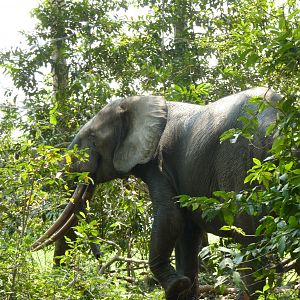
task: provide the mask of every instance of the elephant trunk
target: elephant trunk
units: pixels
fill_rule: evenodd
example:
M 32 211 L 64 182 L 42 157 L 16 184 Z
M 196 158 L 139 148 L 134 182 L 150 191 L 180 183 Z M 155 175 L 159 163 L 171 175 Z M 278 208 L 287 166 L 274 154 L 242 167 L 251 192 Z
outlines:
M 77 186 L 73 194 L 72 198 L 73 200 L 69 202 L 65 209 L 51 227 L 39 238 L 30 246 L 30 251 L 36 251 L 41 249 L 48 245 L 52 244 L 60 238 L 75 224 L 76 220 L 75 213 L 79 211 L 82 206 L 81 203 L 91 199 L 94 192 L 95 186 L 91 184 L 87 186 L 81 184 Z

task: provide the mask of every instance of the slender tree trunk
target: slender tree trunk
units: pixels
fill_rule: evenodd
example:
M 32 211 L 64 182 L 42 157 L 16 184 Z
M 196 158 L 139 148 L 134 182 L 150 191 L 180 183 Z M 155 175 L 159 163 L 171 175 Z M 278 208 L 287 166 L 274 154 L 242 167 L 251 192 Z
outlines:
M 66 38 L 64 14 L 64 10 L 65 0 L 51 0 L 56 17 L 52 27 L 53 44 L 52 63 L 53 85 L 53 92 L 54 106 L 57 120 L 57 124 L 58 130 L 63 132 L 66 128 L 65 116 L 62 114 L 65 110 L 66 106 L 67 93 L 68 83 L 68 69 L 65 52 L 65 42 Z
M 174 28 L 174 46 L 175 50 L 174 57 L 174 83 L 181 86 L 190 84 L 189 71 L 184 64 L 186 64 L 185 59 L 189 44 L 188 35 L 187 28 L 188 30 L 188 16 L 189 6 L 190 0 L 174 0 L 174 7 L 175 9 L 173 26 Z
M 178 56 L 182 56 L 187 46 L 186 32 L 185 32 L 187 28 L 187 12 L 188 4 L 189 0 L 175 0 L 175 7 L 174 30 L 174 34 L 175 50 Z

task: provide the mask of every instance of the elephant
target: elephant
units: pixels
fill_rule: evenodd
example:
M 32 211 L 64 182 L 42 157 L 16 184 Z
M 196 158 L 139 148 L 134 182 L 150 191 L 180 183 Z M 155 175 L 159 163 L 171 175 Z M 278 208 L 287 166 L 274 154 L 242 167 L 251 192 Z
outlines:
M 272 137 L 266 137 L 266 128 L 276 120 L 277 112 L 274 106 L 282 97 L 267 87 L 255 87 L 224 98 L 204 106 L 180 102 L 167 101 L 161 96 L 136 96 L 115 100 L 109 103 L 79 130 L 69 148 L 86 148 L 89 155 L 88 161 L 74 161 L 71 166 L 72 171 L 89 173 L 95 184 L 77 186 L 73 196 L 74 201 L 69 203 L 61 215 L 49 230 L 32 245 L 32 249 L 37 250 L 58 239 L 62 243 L 62 236 L 69 230 L 74 221 L 74 212 L 81 201 L 92 198 L 94 185 L 115 179 L 133 175 L 145 182 L 148 187 L 153 207 L 153 220 L 149 254 L 149 267 L 154 276 L 164 289 L 167 300 L 183 299 L 190 300 L 198 298 L 198 255 L 201 236 L 205 231 L 221 236 L 230 236 L 245 245 L 253 241 L 235 232 L 219 230 L 225 224 L 221 219 L 207 220 L 203 218 L 200 210 L 193 210 L 187 207 L 181 207 L 178 201 L 178 195 L 201 196 L 211 197 L 214 191 L 232 191 L 239 192 L 244 189 L 244 179 L 252 165 L 252 157 L 264 160 L 272 144 Z M 257 114 L 258 126 L 253 143 L 240 136 L 235 143 L 228 141 L 220 142 L 220 135 L 231 128 L 240 128 L 242 124 L 238 117 L 247 116 L 245 109 L 252 97 L 260 97 L 271 104 L 268 108 Z M 244 229 L 247 235 L 254 234 L 257 222 L 250 216 L 243 214 L 236 217 L 234 225 Z M 256 299 L 255 291 L 259 286 L 249 279 L 248 286 L 249 297 Z M 176 270 L 170 263 L 171 253 L 175 249 Z

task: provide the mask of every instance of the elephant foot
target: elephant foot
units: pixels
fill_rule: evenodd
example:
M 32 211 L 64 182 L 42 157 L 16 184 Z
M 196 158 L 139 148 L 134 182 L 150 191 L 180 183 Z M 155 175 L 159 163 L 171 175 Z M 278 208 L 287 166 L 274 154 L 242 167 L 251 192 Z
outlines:
M 191 280 L 187 277 L 184 276 L 173 279 L 173 280 L 168 286 L 168 287 L 165 292 L 166 296 L 166 300 L 182 300 L 187 299 L 185 296 L 185 295 L 191 287 Z M 191 300 L 193 299 L 189 297 L 188 299 Z

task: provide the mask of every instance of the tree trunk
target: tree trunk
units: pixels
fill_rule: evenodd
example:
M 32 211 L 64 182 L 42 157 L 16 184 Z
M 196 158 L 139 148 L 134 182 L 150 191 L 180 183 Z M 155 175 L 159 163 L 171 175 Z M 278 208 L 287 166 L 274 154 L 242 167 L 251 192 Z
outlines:
M 65 116 L 61 117 L 63 111 L 65 111 L 66 105 L 67 94 L 68 80 L 68 68 L 66 60 L 65 51 L 65 44 L 66 34 L 65 29 L 64 10 L 65 0 L 51 0 L 55 14 L 55 20 L 52 27 L 53 44 L 52 63 L 53 85 L 53 93 L 54 107 L 53 112 L 55 116 L 55 122 L 57 121 L 58 130 L 63 132 L 66 128 Z M 57 116 L 59 120 L 56 120 Z

